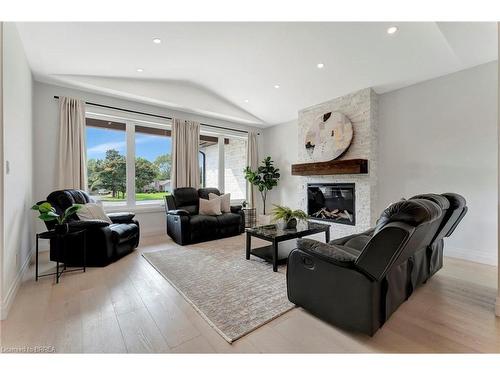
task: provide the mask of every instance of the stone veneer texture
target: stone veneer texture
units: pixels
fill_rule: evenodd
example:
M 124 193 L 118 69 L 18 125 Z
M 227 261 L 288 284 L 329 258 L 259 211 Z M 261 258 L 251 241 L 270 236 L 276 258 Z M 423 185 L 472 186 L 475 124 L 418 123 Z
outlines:
M 368 88 L 301 110 L 298 115 L 298 163 L 314 162 L 307 153 L 304 144 L 305 135 L 310 125 L 325 113 L 337 111 L 346 115 L 350 120 L 353 126 L 353 139 L 350 147 L 338 160 L 360 158 L 368 160 L 369 173 L 356 175 L 310 176 L 301 177 L 298 188 L 300 200 L 299 207 L 307 212 L 307 183 L 355 183 L 356 197 L 356 226 L 331 223 L 331 233 L 332 239 L 366 230 L 373 226 L 377 218 L 378 213 L 374 211 L 376 199 L 377 171 L 377 148 L 378 96 L 372 89 Z

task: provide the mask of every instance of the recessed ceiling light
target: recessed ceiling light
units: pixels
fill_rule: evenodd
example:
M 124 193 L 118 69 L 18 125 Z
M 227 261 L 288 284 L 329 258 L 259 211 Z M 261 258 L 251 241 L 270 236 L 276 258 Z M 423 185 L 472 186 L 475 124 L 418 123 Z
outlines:
M 137 71 L 138 72 L 143 72 L 143 69 L 142 68 L 138 68 Z
M 247 99 L 245 99 L 244 102 L 247 103 L 250 101 Z
M 397 26 L 392 26 L 388 28 L 387 31 L 388 34 L 392 35 L 398 32 L 398 30 L 399 30 Z
M 324 68 L 324 64 L 322 63 L 318 63 L 317 66 L 318 69 L 320 69 Z
M 275 89 L 279 89 L 280 87 L 280 85 L 279 84 L 275 84 L 274 87 Z
M 162 42 L 160 38 L 153 38 L 153 43 L 158 44 L 160 44 Z

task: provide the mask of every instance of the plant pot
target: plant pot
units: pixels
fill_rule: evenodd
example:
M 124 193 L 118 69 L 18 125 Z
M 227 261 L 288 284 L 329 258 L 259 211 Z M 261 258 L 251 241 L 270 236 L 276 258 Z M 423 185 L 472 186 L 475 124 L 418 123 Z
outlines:
M 295 229 L 297 226 L 297 219 L 295 218 L 291 218 L 286 224 L 286 228 L 289 229 Z
M 261 225 L 269 225 L 271 222 L 271 215 L 258 215 L 258 224 Z
M 66 223 L 62 224 L 56 224 L 54 229 L 57 234 L 62 235 L 67 234 L 69 230 L 69 225 Z

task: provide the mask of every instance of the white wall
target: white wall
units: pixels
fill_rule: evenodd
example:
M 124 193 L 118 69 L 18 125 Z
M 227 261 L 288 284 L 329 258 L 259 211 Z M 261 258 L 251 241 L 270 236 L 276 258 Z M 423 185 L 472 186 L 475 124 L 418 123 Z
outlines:
M 493 62 L 388 93 L 380 96 L 379 159 L 379 211 L 397 199 L 419 193 L 432 192 L 440 193 L 449 191 L 459 193 L 466 198 L 469 210 L 459 227 L 446 242 L 445 251 L 448 255 L 496 265 L 497 247 L 497 219 L 495 203 L 497 199 L 497 63 Z
M 12 23 L 5 23 L 3 29 L 3 160 L 10 165 L 8 172 L 6 167 L 2 166 L 4 184 L 3 188 L 4 200 L 4 210 L 2 220 L 5 234 L 2 261 L 2 317 L 5 317 L 19 285 L 22 273 L 29 261 L 34 244 L 34 235 L 32 215 L 30 208 L 33 202 L 32 185 L 33 160 L 32 123 L 32 89 L 33 83 L 32 76 L 16 26 Z
M 379 99 L 379 121 L 378 196 L 376 202 L 376 211 L 380 212 L 389 204 L 403 197 L 409 197 L 418 193 L 450 191 L 460 193 L 467 199 L 469 212 L 452 236 L 446 240 L 445 250 L 447 255 L 490 264 L 496 264 L 497 252 L 497 132 L 497 63 L 493 62 L 381 95 Z M 298 206 L 297 188 L 298 178 L 290 175 L 290 165 L 296 162 L 297 121 L 293 121 L 264 129 L 263 154 L 272 156 L 283 173 L 278 188 L 271 193 L 270 200 L 274 203 L 282 203 L 294 207 Z
M 270 155 L 274 162 L 275 167 L 280 169 L 281 176 L 277 187 L 269 192 L 266 205 L 269 210 L 271 209 L 273 204 L 281 204 L 286 205 L 295 209 L 299 208 L 298 186 L 301 182 L 299 177 L 291 175 L 291 164 L 296 163 L 298 154 L 297 147 L 298 130 L 297 120 L 273 126 L 265 129 L 263 135 L 263 153 L 259 155 L 261 160 Z M 260 195 L 257 191 L 257 198 L 260 202 Z
M 34 145 L 35 154 L 34 195 L 37 199 L 43 199 L 51 192 L 56 189 L 57 163 L 56 159 L 59 122 L 58 103 L 53 96 L 67 96 L 91 102 L 144 112 L 199 121 L 203 123 L 243 130 L 255 129 L 254 128 L 243 125 L 182 112 L 171 110 L 167 108 L 148 105 L 141 103 L 93 93 L 39 82 L 35 82 L 34 89 L 34 136 L 36 141 Z M 165 233 L 165 216 L 162 206 L 144 213 L 140 208 L 136 208 L 137 218 L 141 224 L 141 234 L 148 235 Z M 43 229 L 43 224 L 37 221 L 37 228 Z M 89 107 L 87 108 L 99 111 L 98 107 Z

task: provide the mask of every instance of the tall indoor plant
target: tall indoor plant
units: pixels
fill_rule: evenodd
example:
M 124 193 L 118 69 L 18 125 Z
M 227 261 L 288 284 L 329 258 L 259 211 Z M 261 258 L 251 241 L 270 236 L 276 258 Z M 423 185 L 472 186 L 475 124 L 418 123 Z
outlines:
M 263 203 L 263 214 L 266 215 L 266 203 L 267 195 L 268 191 L 273 189 L 273 187 L 277 186 L 280 176 L 279 169 L 274 167 L 274 163 L 269 156 L 262 161 L 261 165 L 256 169 L 258 170 L 252 171 L 248 165 L 244 170 L 245 175 L 245 179 L 253 185 L 257 187 L 261 195 Z

